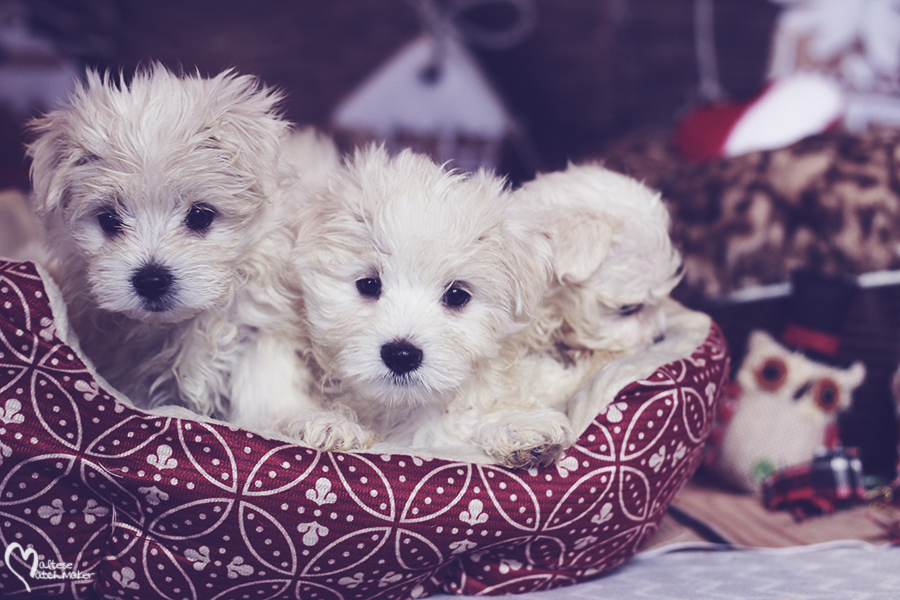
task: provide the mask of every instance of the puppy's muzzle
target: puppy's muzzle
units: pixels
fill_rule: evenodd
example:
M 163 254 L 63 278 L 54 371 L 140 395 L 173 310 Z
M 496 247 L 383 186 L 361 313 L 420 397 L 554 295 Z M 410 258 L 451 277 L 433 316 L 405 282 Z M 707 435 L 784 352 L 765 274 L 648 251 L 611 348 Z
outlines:
M 159 300 L 168 294 L 171 290 L 174 278 L 170 271 L 164 267 L 154 264 L 149 264 L 138 269 L 132 277 L 131 282 L 134 289 L 142 298 L 152 306 L 157 305 Z
M 417 369 L 421 364 L 423 356 L 423 352 L 418 348 L 412 344 L 406 341 L 401 340 L 385 344 L 381 348 L 381 358 L 385 365 L 396 375 L 403 375 Z

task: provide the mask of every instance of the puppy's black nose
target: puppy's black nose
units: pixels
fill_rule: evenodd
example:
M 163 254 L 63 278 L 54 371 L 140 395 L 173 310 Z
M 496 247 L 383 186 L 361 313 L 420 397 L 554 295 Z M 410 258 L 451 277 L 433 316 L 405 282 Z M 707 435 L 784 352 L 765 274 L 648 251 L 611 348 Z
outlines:
M 170 289 L 173 281 L 173 277 L 169 270 L 157 265 L 151 264 L 138 269 L 132 277 L 132 285 L 139 295 L 147 300 L 156 300 L 165 295 Z
M 397 341 L 385 344 L 381 348 L 381 357 L 385 365 L 397 375 L 402 375 L 415 370 L 421 365 L 423 354 L 421 350 L 407 341 Z

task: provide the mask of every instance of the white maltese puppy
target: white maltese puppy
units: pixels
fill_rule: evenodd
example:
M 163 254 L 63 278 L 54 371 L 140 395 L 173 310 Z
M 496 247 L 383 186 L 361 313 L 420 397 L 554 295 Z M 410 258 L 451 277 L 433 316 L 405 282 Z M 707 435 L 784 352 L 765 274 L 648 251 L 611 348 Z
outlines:
M 529 345 L 539 352 L 556 352 L 569 362 L 589 353 L 601 361 L 642 350 L 664 335 L 664 317 L 661 305 L 681 278 L 681 259 L 670 238 L 670 217 L 660 195 L 634 179 L 593 164 L 571 165 L 564 171 L 540 175 L 517 190 L 514 195 L 522 209 L 538 217 L 552 245 L 552 280 L 530 335 Z
M 178 77 L 158 64 L 136 74 L 130 83 L 90 71 L 64 106 L 33 123 L 37 138 L 29 147 L 37 209 L 50 226 L 54 270 L 70 310 L 70 318 L 83 350 L 103 377 L 142 408 L 177 403 L 201 414 L 226 418 L 240 426 L 279 431 L 307 399 L 309 374 L 298 358 L 303 337 L 290 317 L 296 297 L 283 281 L 293 239 L 285 224 L 303 201 L 302 181 L 281 155 L 290 125 L 275 112 L 280 96 L 254 79 L 227 72 L 208 79 L 197 76 Z M 320 157 L 335 156 L 325 140 L 306 134 L 305 142 L 324 145 Z M 301 157 L 305 152 L 293 148 L 289 153 Z
M 304 293 L 305 315 L 314 355 L 330 388 L 319 412 L 298 425 L 305 441 L 330 450 L 366 447 L 375 440 L 415 448 L 479 448 L 504 465 L 517 467 L 548 463 L 575 440 L 565 414 L 533 399 L 518 367 L 521 347 L 514 339 L 528 326 L 549 278 L 549 247 L 547 237 L 534 228 L 531 217 L 518 210 L 500 179 L 482 171 L 470 176 L 449 172 L 426 157 L 407 150 L 391 159 L 383 148 L 359 150 L 321 196 L 308 205 L 313 214 L 305 215 L 300 227 L 295 261 Z

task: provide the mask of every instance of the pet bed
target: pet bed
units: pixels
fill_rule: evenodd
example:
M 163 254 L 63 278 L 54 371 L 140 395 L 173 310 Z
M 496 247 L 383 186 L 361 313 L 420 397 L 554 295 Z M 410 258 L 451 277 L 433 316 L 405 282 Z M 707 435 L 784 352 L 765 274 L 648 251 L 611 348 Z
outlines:
M 31 263 L 0 262 L 0 552 L 0 596 L 13 597 L 203 598 L 406 599 L 442 592 L 500 594 L 555 588 L 594 578 L 627 560 L 655 532 L 669 502 L 699 465 L 717 401 L 728 377 L 728 353 L 720 330 L 706 316 L 683 309 L 672 315 L 673 328 L 654 358 L 659 363 L 648 371 L 646 360 L 626 362 L 597 373 L 589 392 L 601 398 L 600 390 L 618 389 L 610 403 L 587 418 L 580 439 L 555 466 L 537 470 L 511 470 L 488 464 L 391 453 L 325 453 L 217 423 L 137 411 L 118 398 L 80 357 L 55 286 Z M 691 342 L 689 350 L 675 357 L 679 336 Z M 644 374 L 624 383 L 621 374 Z

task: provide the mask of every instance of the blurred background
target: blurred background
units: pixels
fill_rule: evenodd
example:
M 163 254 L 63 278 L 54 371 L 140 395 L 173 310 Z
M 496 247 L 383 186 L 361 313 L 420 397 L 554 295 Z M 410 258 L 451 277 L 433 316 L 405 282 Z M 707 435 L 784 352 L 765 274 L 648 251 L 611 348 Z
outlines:
M 840 339 L 839 361 L 863 360 L 869 375 L 854 396 L 853 409 L 840 418 L 843 441 L 860 448 L 867 473 L 893 478 L 897 462 L 896 391 L 891 384 L 900 359 L 900 75 L 900 2 L 887 0 L 331 0 L 0 0 L 0 189 L 29 190 L 24 125 L 30 117 L 53 108 L 87 66 L 128 74 L 155 60 L 177 70 L 212 75 L 229 68 L 256 76 L 287 94 L 283 109 L 287 119 L 329 131 L 346 146 L 377 138 L 394 148 L 410 145 L 466 170 L 485 164 L 518 183 L 572 161 L 599 160 L 662 191 L 673 215 L 673 236 L 685 256 L 687 277 L 675 295 L 689 306 L 712 313 L 728 337 L 737 371 L 750 331 L 763 328 L 777 337 L 797 315 L 789 275 L 799 267 L 854 281 L 859 293 L 820 327 Z
M 61 68 L 79 73 L 84 65 L 131 73 L 136 66 L 155 60 L 172 67 L 213 75 L 227 68 L 256 75 L 287 93 L 284 110 L 289 119 L 328 128 L 339 105 L 418 36 L 452 26 L 516 128 L 511 152 L 503 152 L 503 168 L 522 179 L 535 169 L 548 170 L 596 153 L 604 142 L 637 127 L 670 123 L 699 97 L 695 34 L 695 0 L 496 0 L 459 2 L 436 0 L 427 4 L 444 14 L 429 19 L 419 0 L 258 0 L 158 0 L 151 3 L 113 0 L 1 0 L 3 33 L 0 37 L 0 83 L 3 99 L 19 93 L 15 71 L 31 70 L 31 86 L 44 72 L 47 88 L 32 91 L 30 110 L 48 109 L 63 82 L 59 80 Z M 764 80 L 769 47 L 778 7 L 765 0 L 728 0 L 715 5 L 716 48 L 722 87 L 737 98 L 754 93 Z M 20 95 L 14 108 L 24 108 Z

